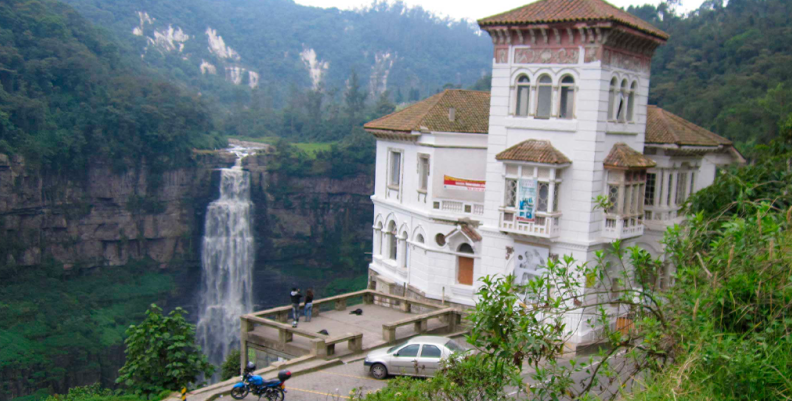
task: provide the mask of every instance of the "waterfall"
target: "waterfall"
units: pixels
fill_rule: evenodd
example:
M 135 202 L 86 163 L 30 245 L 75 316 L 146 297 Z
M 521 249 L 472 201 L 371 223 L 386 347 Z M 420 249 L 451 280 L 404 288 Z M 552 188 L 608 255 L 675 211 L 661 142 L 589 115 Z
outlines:
M 250 174 L 241 168 L 241 160 L 246 154 L 245 149 L 236 148 L 231 149 L 238 157 L 234 167 L 221 169 L 220 197 L 208 205 L 205 222 L 205 231 L 202 246 L 202 288 L 197 334 L 198 341 L 211 363 L 218 365 L 223 362 L 230 349 L 239 348 L 240 316 L 252 311 L 252 273 L 254 261 L 254 240 L 251 223 Z

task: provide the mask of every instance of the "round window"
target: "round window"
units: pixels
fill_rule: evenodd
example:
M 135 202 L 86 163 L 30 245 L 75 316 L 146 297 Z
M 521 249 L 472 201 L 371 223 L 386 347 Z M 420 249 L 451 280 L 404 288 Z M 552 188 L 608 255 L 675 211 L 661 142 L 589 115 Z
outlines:
M 446 243 L 445 235 L 441 233 L 438 233 L 435 238 L 436 242 L 439 246 L 444 246 Z

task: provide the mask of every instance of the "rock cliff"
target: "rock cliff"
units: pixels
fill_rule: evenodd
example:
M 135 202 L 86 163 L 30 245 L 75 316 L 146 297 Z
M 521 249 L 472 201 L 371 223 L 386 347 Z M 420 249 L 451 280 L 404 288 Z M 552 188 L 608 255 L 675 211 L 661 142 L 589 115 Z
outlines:
M 234 156 L 225 152 L 195 153 L 191 166 L 153 174 L 145 165 L 122 172 L 114 172 L 108 164 L 96 163 L 88 170 L 83 178 L 45 175 L 27 168 L 22 157 L 0 155 L 0 236 L 5 244 L 0 254 L 3 262 L 26 266 L 40 263 L 48 257 L 63 263 L 64 268 L 110 266 L 124 265 L 131 260 L 147 258 L 164 266 L 177 259 L 194 259 L 197 248 L 195 238 L 200 238 L 203 212 L 217 191 L 212 172 L 216 168 L 233 164 Z

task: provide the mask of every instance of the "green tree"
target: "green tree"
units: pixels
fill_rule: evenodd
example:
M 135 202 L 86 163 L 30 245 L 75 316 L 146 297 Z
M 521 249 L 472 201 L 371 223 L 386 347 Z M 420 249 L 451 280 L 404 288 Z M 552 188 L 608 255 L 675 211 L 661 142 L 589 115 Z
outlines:
M 201 353 L 201 348 L 195 344 L 195 327 L 184 318 L 185 311 L 179 307 L 164 316 L 161 308 L 153 304 L 146 313 L 146 317 L 142 323 L 130 326 L 126 333 L 126 364 L 120 369 L 117 383 L 124 385 L 131 392 L 145 396 L 150 396 L 166 390 L 175 391 L 187 386 L 200 375 L 211 375 L 216 368 L 208 362 L 206 356 Z
M 234 349 L 229 352 L 221 366 L 221 380 L 225 381 L 234 377 L 240 375 L 241 352 L 237 349 Z

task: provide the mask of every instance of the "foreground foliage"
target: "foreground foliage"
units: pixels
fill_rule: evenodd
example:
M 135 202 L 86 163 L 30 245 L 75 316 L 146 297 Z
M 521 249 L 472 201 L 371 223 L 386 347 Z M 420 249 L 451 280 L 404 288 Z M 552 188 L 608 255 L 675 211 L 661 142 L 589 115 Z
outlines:
M 178 307 L 166 316 L 162 314 L 162 309 L 155 305 L 151 305 L 150 309 L 146 311 L 146 319 L 138 325 L 130 326 L 126 333 L 126 363 L 119 371 L 117 382 L 121 384 L 131 392 L 146 397 L 166 391 L 177 391 L 193 382 L 201 374 L 211 376 L 215 369 L 213 365 L 209 364 L 205 355 L 201 353 L 201 348 L 195 344 L 195 327 L 184 318 L 185 311 Z
M 0 380 L 0 399 L 20 395 L 19 389 L 48 389 L 52 391 L 66 391 L 59 385 L 75 381 L 79 376 L 99 375 L 95 372 L 106 372 L 111 379 L 115 376 L 116 357 L 112 350 L 122 347 L 125 329 L 143 317 L 143 312 L 150 302 L 167 296 L 174 288 L 173 277 L 143 263 L 92 271 L 81 270 L 78 265 L 68 271 L 59 263 L 48 261 L 38 266 L 0 265 L 0 330 L 0 373 L 3 378 L 26 377 L 17 386 L 10 380 Z M 0 248 L 13 243 L 8 236 L 0 239 Z M 108 386 L 113 383 L 107 379 L 102 385 Z

